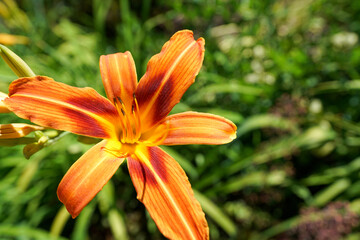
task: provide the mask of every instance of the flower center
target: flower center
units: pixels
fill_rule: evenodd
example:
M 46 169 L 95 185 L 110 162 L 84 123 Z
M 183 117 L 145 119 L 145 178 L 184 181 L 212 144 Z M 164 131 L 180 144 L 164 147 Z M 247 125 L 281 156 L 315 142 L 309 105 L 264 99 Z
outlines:
M 130 144 L 136 143 L 140 137 L 141 133 L 141 124 L 138 103 L 136 97 L 134 92 L 133 97 L 132 103 L 131 105 L 131 109 L 127 109 L 124 103 L 119 96 L 113 99 L 113 101 L 119 113 L 119 121 L 121 126 L 121 130 L 119 134 L 119 139 L 121 143 Z
M 105 147 L 104 146 L 103 150 L 119 158 L 125 158 L 132 155 L 135 151 L 138 144 L 136 144 L 122 143 L 116 140 L 109 140 Z

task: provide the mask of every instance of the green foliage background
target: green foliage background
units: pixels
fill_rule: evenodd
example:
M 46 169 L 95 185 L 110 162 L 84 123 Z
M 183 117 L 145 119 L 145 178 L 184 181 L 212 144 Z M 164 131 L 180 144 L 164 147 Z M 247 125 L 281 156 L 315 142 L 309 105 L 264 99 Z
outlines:
M 360 212 L 360 110 L 360 47 L 358 37 L 360 33 L 360 1 L 322 0 L 265 1 L 251 0 L 238 1 L 232 0 L 116 1 L 110 0 L 75 1 L 58 0 L 0 0 L 0 32 L 26 36 L 29 44 L 8 46 L 28 63 L 36 74 L 49 76 L 58 81 L 80 87 L 89 86 L 104 94 L 98 64 L 99 55 L 130 50 L 135 60 L 139 78 L 144 74 L 147 62 L 177 30 L 192 29 L 196 37 L 205 37 L 206 50 L 203 68 L 196 80 L 172 112 L 189 110 L 214 113 L 231 119 L 238 127 L 238 138 L 230 144 L 219 146 L 186 146 L 166 147 L 167 151 L 183 166 L 206 214 L 212 239 L 303 239 L 304 230 L 313 239 L 330 236 L 322 239 L 360 239 L 358 219 Z M 125 164 L 120 168 L 112 179 L 75 220 L 71 219 L 56 196 L 57 185 L 70 166 L 91 146 L 79 142 L 76 136 L 68 134 L 54 144 L 40 151 L 27 160 L 22 155 L 22 146 L 0 147 L 0 239 L 163 239 L 144 207 L 138 202 Z M 16 77 L 4 62 L 0 60 L 0 91 L 7 92 L 7 87 Z M 1 114 L 0 123 L 25 122 L 12 114 Z M 346 226 L 350 229 L 331 229 L 331 221 L 336 221 L 335 226 Z M 319 227 L 313 231 L 305 225 L 320 223 Z M 341 201 L 343 208 L 333 203 Z M 327 213 L 332 209 L 336 212 L 332 215 Z

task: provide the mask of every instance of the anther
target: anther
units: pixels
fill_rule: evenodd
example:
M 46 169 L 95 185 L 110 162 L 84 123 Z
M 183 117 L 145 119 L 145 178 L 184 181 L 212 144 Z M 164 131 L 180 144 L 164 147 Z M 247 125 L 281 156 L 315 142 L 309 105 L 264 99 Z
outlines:
M 122 134 L 121 138 L 119 135 L 121 141 L 123 142 L 126 141 L 127 136 L 126 127 L 126 122 L 124 122 L 124 120 L 120 115 L 120 122 L 122 130 L 121 129 Z M 125 115 L 125 114 L 124 110 L 123 110 L 121 105 L 119 105 L 119 101 L 121 104 L 121 99 L 118 97 L 114 97 L 113 100 L 114 104 L 118 111 L 120 110 L 124 117 Z
M 119 96 L 117 96 L 117 98 L 121 104 L 122 105 L 124 105 L 123 102 Z
M 139 139 L 141 132 L 141 122 L 139 113 L 139 108 L 135 93 L 133 93 L 133 99 L 132 110 L 135 121 L 136 130 L 135 133 L 135 138 Z

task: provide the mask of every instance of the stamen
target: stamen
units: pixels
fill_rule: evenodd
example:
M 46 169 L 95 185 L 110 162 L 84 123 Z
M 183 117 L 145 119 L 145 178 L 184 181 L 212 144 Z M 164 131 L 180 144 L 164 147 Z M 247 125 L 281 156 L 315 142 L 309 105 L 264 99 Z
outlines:
M 117 97 L 122 106 L 124 106 L 124 104 L 121 98 L 119 96 Z
M 139 112 L 139 108 L 135 93 L 133 95 L 133 103 L 131 106 L 131 112 L 128 112 L 124 103 L 120 97 L 113 98 L 113 101 L 119 113 L 121 112 L 120 117 L 120 121 L 122 129 L 122 133 L 121 142 L 126 143 L 133 143 L 139 139 L 141 134 L 141 124 Z
M 125 124 L 123 117 L 119 116 L 120 118 L 120 122 L 122 130 L 121 133 L 122 131 L 122 137 L 121 135 L 120 140 L 121 142 L 125 142 L 125 141 L 127 137 L 126 129 Z M 118 105 L 119 99 L 121 102 L 121 99 L 119 98 L 113 98 L 113 102 L 114 102 L 116 109 L 117 107 L 118 112 L 121 112 L 125 118 L 125 113 L 123 109 L 121 108 L 119 104 Z
M 162 134 L 156 139 L 156 138 L 149 141 L 145 141 L 142 143 L 144 143 L 148 146 L 154 146 L 161 145 L 168 135 L 169 129 L 170 129 L 170 125 L 168 122 L 168 120 L 165 121 L 159 124 L 155 130 L 155 132 L 160 133 Z
M 102 147 L 101 150 L 106 152 L 116 157 L 117 158 L 123 158 L 125 157 L 130 153 L 126 152 L 121 154 L 117 154 L 115 153 L 116 151 L 109 149 L 105 147 Z
M 141 128 L 140 113 L 138 104 L 135 93 L 133 93 L 133 100 L 135 104 L 132 105 L 132 112 L 134 116 L 135 120 L 135 128 L 136 126 L 135 134 L 135 138 L 138 139 L 140 137 L 141 133 Z
M 121 111 L 125 118 L 125 123 L 127 134 L 127 136 L 126 141 L 132 143 L 134 142 L 134 135 L 131 123 L 126 115 L 126 108 L 123 102 L 120 97 L 117 97 L 117 98 L 121 104 L 121 107 L 122 105 Z

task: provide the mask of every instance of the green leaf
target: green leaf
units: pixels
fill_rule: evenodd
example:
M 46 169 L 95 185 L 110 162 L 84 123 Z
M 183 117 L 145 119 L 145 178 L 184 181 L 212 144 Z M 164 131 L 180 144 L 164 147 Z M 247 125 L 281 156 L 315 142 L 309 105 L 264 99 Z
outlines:
M 275 115 L 269 114 L 260 114 L 262 115 L 258 115 L 252 116 L 246 119 L 239 127 L 237 133 L 239 137 L 250 131 L 261 128 L 275 128 L 287 131 L 295 134 L 299 133 L 299 129 L 297 125 L 297 124 L 292 121 Z
M 38 240 L 66 240 L 66 238 L 62 237 L 58 237 L 50 235 L 50 233 L 45 231 L 41 229 L 28 227 L 29 226 L 22 226 L 0 225 L 0 236 L 5 237 L 9 237 L 10 239 L 14 238 L 19 239 L 24 239 L 25 237 Z
M 228 216 L 215 204 L 209 199 L 205 196 L 194 190 L 194 194 L 196 198 L 200 203 L 205 213 L 209 216 L 230 236 L 235 236 L 237 232 L 237 228 L 236 226 Z
M 65 226 L 65 225 L 70 217 L 70 215 L 67 210 L 65 206 L 63 205 L 59 210 L 55 217 L 55 218 L 52 223 L 50 231 L 51 235 L 54 236 L 59 237 Z
M 126 225 L 124 220 L 122 216 L 119 211 L 115 209 L 111 209 L 109 212 L 108 216 L 109 224 L 115 240 L 128 240 L 129 238 L 128 233 L 127 235 Z
M 351 184 L 350 180 L 346 178 L 342 178 L 327 187 L 316 195 L 314 197 L 313 205 L 320 207 L 325 205 L 331 201 L 336 197 L 346 190 Z
M 95 209 L 95 205 L 94 202 L 92 202 L 86 206 L 81 212 L 79 216 L 75 219 L 75 226 L 71 237 L 72 239 L 81 240 L 85 240 L 89 238 L 88 234 L 88 230 L 92 218 L 90 217 L 92 216 Z

